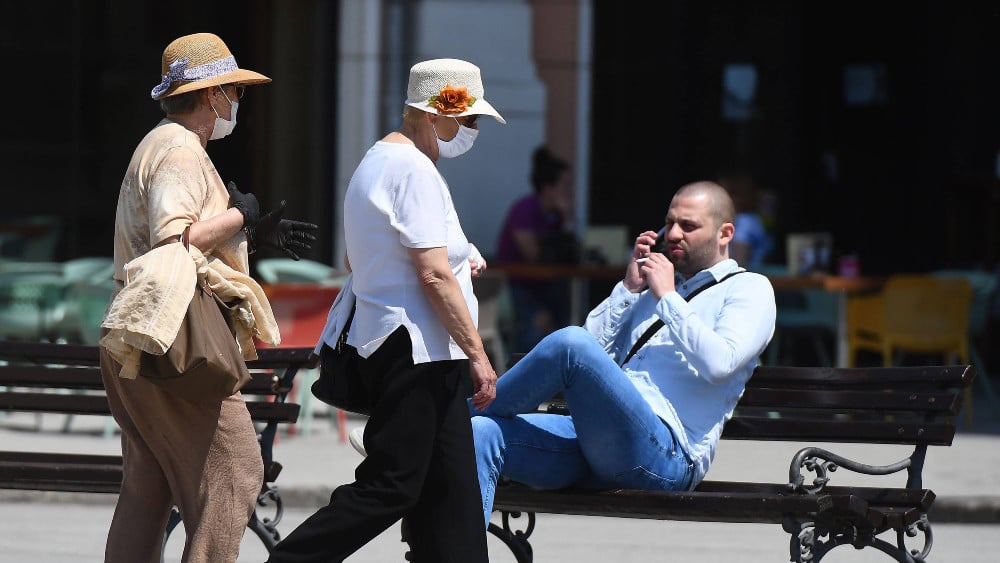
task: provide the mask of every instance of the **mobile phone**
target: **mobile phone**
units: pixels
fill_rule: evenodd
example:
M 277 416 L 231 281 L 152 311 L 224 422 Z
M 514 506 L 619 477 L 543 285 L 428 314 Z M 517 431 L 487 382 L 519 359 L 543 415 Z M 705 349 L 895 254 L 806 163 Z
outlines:
M 667 254 L 665 236 L 664 237 L 665 227 L 659 230 L 655 242 L 650 247 L 650 252 L 657 252 L 663 254 Z M 645 262 L 649 257 L 643 257 L 636 259 L 636 263 L 641 264 Z
M 666 243 L 665 237 L 661 231 L 653 245 L 650 248 L 650 252 L 655 252 L 663 254 L 667 254 Z

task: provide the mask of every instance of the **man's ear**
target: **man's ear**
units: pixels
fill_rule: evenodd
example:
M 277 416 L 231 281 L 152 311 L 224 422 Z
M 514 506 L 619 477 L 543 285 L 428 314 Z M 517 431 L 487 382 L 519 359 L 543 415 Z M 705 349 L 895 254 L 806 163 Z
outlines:
M 735 231 L 735 225 L 731 222 L 726 222 L 721 225 L 719 233 L 719 245 L 728 245 L 732 241 Z

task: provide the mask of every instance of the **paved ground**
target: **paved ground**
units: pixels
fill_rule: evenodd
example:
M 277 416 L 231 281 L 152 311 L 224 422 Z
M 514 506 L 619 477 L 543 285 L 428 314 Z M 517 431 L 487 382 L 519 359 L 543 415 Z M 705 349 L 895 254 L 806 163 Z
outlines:
M 787 561 L 787 535 L 776 525 L 669 522 L 549 515 L 541 515 L 532 538 L 537 562 L 644 562 L 653 560 L 742 563 Z M 995 475 L 1000 464 L 1000 414 L 977 402 L 975 429 L 962 429 L 950 448 L 931 448 L 924 472 L 924 484 L 939 495 L 930 519 L 934 522 L 934 545 L 930 560 L 943 563 L 990 560 L 983 555 L 994 550 L 1000 519 L 1000 493 Z M 0 537 L 0 563 L 82 563 L 102 561 L 104 538 L 113 509 L 114 495 L 74 494 L 0 491 L 0 511 L 5 525 Z M 309 424 L 301 425 L 295 435 L 281 434 L 275 448 L 275 458 L 285 466 L 278 483 L 289 506 L 278 529 L 287 534 L 317 507 L 325 503 L 334 485 L 351 481 L 359 457 L 348 444 L 340 442 L 335 420 L 324 408 L 317 408 Z M 0 443 L 3 449 L 103 453 L 118 453 L 118 439 L 105 437 L 105 418 L 76 416 L 65 433 L 65 416 L 16 414 L 0 419 Z M 710 478 L 784 481 L 795 444 L 723 441 Z M 395 526 L 348 560 L 378 563 L 403 561 L 404 545 L 399 542 L 399 528 Z M 848 457 L 876 464 L 897 461 L 905 450 L 894 446 L 840 445 L 831 447 Z M 826 557 L 824 563 L 886 561 L 886 555 L 870 549 L 859 552 L 843 546 Z M 240 561 L 263 561 L 266 556 L 254 537 L 247 537 Z M 862 477 L 843 471 L 832 476 L 836 484 L 876 483 L 889 477 Z M 491 540 L 491 562 L 513 562 L 513 558 L 498 541 Z M 168 561 L 179 561 L 181 538 L 175 537 L 168 548 Z M 363 426 L 364 419 L 349 417 L 347 427 Z

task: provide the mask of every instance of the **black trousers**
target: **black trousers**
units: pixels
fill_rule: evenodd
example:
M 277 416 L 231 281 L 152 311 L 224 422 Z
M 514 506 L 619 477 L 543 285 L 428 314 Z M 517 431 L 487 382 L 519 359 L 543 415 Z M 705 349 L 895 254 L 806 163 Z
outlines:
M 341 562 L 403 517 L 410 549 L 410 560 L 419 563 L 488 563 L 487 543 L 474 455 L 470 416 L 466 400 L 471 388 L 467 361 L 442 361 L 413 365 L 409 335 L 401 326 L 369 358 L 360 360 L 360 369 L 375 401 L 364 433 L 367 456 L 356 469 L 354 482 L 334 489 L 329 504 L 320 509 L 287 536 L 273 550 L 267 563 Z

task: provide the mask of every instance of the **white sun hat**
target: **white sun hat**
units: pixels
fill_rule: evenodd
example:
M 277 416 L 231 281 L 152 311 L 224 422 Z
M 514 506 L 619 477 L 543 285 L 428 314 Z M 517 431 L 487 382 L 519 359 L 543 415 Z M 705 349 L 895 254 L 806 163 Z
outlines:
M 484 90 L 479 67 L 464 60 L 444 58 L 424 61 L 413 65 L 410 70 L 405 104 L 427 112 L 454 117 L 473 115 L 490 115 L 503 125 L 507 122 L 484 97 Z

